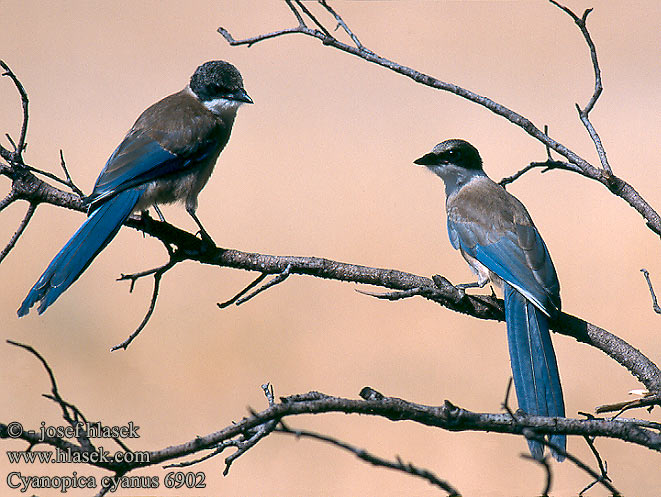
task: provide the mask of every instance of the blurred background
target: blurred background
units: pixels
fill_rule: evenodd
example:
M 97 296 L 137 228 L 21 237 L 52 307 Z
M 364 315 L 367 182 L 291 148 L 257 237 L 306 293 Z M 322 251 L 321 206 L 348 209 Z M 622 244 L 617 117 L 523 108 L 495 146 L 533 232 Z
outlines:
M 23 82 L 31 100 L 27 163 L 60 175 L 58 149 L 62 149 L 75 182 L 88 194 L 103 164 L 140 113 L 153 102 L 182 88 L 198 65 L 211 59 L 227 59 L 239 68 L 255 104 L 240 109 L 229 144 L 201 198 L 198 216 L 220 246 L 271 254 L 313 256 L 428 275 L 441 274 L 457 283 L 473 277 L 446 237 L 442 181 L 411 163 L 444 138 L 466 138 L 480 150 L 488 173 L 497 180 L 546 155 L 543 147 L 507 121 L 451 94 L 439 92 L 298 34 L 232 49 L 215 30 L 221 25 L 240 38 L 297 25 L 285 3 L 256 1 L 69 1 L 3 0 L 0 54 Z M 231 297 L 257 275 L 185 262 L 166 274 L 152 321 L 127 351 L 110 353 L 110 347 L 124 340 L 142 320 L 151 296 L 152 280 L 139 281 L 133 294 L 118 275 L 161 265 L 167 257 L 160 243 L 126 228 L 46 314 L 17 319 L 15 310 L 50 260 L 81 223 L 84 215 L 43 205 L 10 256 L 0 265 L 2 338 L 29 343 L 45 356 L 56 374 L 62 395 L 92 419 L 111 425 L 139 424 L 140 439 L 128 443 L 133 450 L 155 450 L 215 431 L 267 404 L 259 385 L 271 381 L 277 397 L 314 390 L 355 399 L 363 385 L 416 402 L 437 405 L 447 399 L 470 410 L 498 412 L 510 373 L 503 323 L 474 320 L 419 298 L 392 303 L 357 294 L 353 285 L 296 276 L 242 306 L 219 310 L 215 304 Z M 580 155 L 597 164 L 596 153 L 573 107 L 593 94 L 593 74 L 586 43 L 570 18 L 546 1 L 439 1 L 332 1 L 364 44 L 382 56 L 492 98 L 522 114 Z M 641 268 L 646 267 L 661 290 L 659 241 L 635 211 L 600 185 L 569 173 L 531 171 L 508 188 L 526 204 L 551 251 L 561 282 L 564 310 L 606 328 L 660 362 L 659 317 L 653 313 Z M 588 25 L 598 49 L 605 89 L 592 117 L 616 173 L 631 183 L 655 208 L 661 207 L 658 133 L 661 111 L 659 26 L 661 3 L 647 0 L 625 9 L 619 2 L 566 0 L 577 13 L 594 6 Z M 319 430 L 391 459 L 398 455 L 447 479 L 466 496 L 502 497 L 539 495 L 545 481 L 542 468 L 519 456 L 527 450 L 521 437 L 480 433 L 454 433 L 364 416 L 325 415 L 289 419 L 290 426 Z M 190 469 L 206 472 L 206 490 L 117 490 L 115 496 L 180 495 L 438 495 L 437 490 L 422 480 L 370 466 L 321 443 L 274 434 L 238 460 L 224 478 L 222 456 Z M 641 387 L 625 370 L 598 351 L 566 337 L 553 336 L 570 417 L 601 404 L 629 399 L 628 390 Z M 20 420 L 28 427 L 63 424 L 58 407 L 40 395 L 50 390 L 47 374 L 32 355 L 1 342 L 0 421 Z M 659 495 L 659 456 L 636 446 L 600 439 L 596 442 L 616 486 L 627 495 Z M 9 78 L 0 78 L 0 131 L 18 137 L 21 116 L 20 101 Z M 10 470 L 33 475 L 106 475 L 87 466 L 10 465 L 1 457 L 2 493 L 13 496 L 4 481 Z M 568 462 L 554 465 L 553 496 L 575 495 L 591 480 Z M 2 246 L 10 238 L 28 206 L 15 203 L 0 216 Z M 180 205 L 163 208 L 167 220 L 192 232 L 196 228 Z M 568 450 L 595 466 L 585 442 L 571 437 Z M 166 470 L 152 466 L 134 474 L 164 478 Z M 3 441 L 2 450 L 23 450 L 26 444 Z M 306 5 L 334 26 L 314 3 Z M 606 496 L 599 487 L 587 495 Z

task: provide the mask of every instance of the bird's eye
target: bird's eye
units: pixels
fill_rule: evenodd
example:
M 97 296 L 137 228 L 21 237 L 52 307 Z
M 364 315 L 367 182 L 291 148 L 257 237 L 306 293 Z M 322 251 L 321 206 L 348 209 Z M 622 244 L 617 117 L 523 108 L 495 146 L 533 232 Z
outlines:
M 460 150 L 452 149 L 447 152 L 447 154 L 448 158 L 453 161 L 457 161 L 461 156 Z

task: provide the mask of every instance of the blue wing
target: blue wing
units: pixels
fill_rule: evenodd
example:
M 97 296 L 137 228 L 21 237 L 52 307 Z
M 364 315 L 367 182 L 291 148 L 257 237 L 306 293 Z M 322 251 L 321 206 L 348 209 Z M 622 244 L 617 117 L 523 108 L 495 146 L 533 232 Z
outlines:
M 560 308 L 559 285 L 556 273 L 547 248 L 534 225 L 513 225 L 506 231 L 492 232 L 476 222 L 470 221 L 462 222 L 448 217 L 448 231 L 453 248 L 459 249 L 476 259 L 494 273 L 514 287 L 533 302 L 549 316 L 554 316 Z
M 97 179 L 93 192 L 88 198 L 93 208 L 98 202 L 102 202 L 122 191 L 186 171 L 193 164 L 204 160 L 216 150 L 213 142 L 206 143 L 191 156 L 183 157 L 169 151 L 143 131 L 131 131 L 113 153 Z
M 122 191 L 145 184 L 157 179 L 166 179 L 193 170 L 197 165 L 206 163 L 219 153 L 228 141 L 232 124 L 227 125 L 207 110 L 199 101 L 184 90 L 165 98 L 145 110 L 121 143 L 113 153 L 98 177 L 93 192 L 88 199 L 93 205 Z

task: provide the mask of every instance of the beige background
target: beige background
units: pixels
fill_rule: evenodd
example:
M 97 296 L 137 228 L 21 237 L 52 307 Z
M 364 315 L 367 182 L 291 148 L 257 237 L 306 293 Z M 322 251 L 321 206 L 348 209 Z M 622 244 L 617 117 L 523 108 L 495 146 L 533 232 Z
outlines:
M 87 193 L 110 153 L 144 107 L 184 86 L 197 64 L 220 57 L 239 67 L 255 104 L 240 109 L 232 138 L 200 200 L 199 216 L 216 241 L 223 246 L 274 254 L 311 255 L 429 275 L 439 273 L 456 282 L 469 281 L 471 273 L 447 241 L 441 181 L 411 163 L 443 138 L 464 137 L 480 148 L 488 173 L 497 180 L 546 155 L 542 146 L 502 119 L 453 95 L 437 92 L 300 35 L 281 38 L 251 47 L 231 48 L 215 31 L 221 24 L 239 38 L 295 24 L 284 3 L 260 1 L 114 2 L 6 0 L 1 2 L 0 55 L 15 71 L 29 92 L 31 108 L 27 162 L 59 174 L 58 150 L 62 148 L 74 179 Z M 256 276 L 239 271 L 183 263 L 165 277 L 156 312 L 149 326 L 127 352 L 108 352 L 141 322 L 151 291 L 151 281 L 141 281 L 132 295 L 116 276 L 161 264 L 166 257 L 160 244 L 126 228 L 73 287 L 45 315 L 16 319 L 15 310 L 31 285 L 84 218 L 81 214 L 45 206 L 39 209 L 25 236 L 0 267 L 3 337 L 30 343 L 47 358 L 57 375 L 62 394 L 92 418 L 120 426 L 131 420 L 142 427 L 132 449 L 156 449 L 214 431 L 266 404 L 259 385 L 270 380 L 279 396 L 315 389 L 352 398 L 366 385 L 420 403 L 440 404 L 445 398 L 471 410 L 498 411 L 509 373 L 503 323 L 473 320 L 418 298 L 391 304 L 360 295 L 350 285 L 296 276 L 245 305 L 220 311 L 217 307 Z M 593 79 L 587 48 L 571 19 L 546 2 L 413 1 L 333 2 L 367 47 L 391 59 L 491 97 L 550 129 L 553 136 L 593 162 L 597 157 L 573 107 L 591 96 Z M 649 268 L 661 291 L 659 241 L 631 208 L 598 185 L 571 174 L 532 172 L 509 188 L 528 206 L 549 247 L 560 277 L 564 309 L 612 331 L 659 361 L 659 317 L 652 312 L 640 267 Z M 616 173 L 632 183 L 651 204 L 659 209 L 660 3 L 656 2 L 570 1 L 576 12 L 594 6 L 589 25 L 598 49 L 606 89 L 593 116 Z M 478 433 L 454 433 L 367 417 L 330 415 L 289 420 L 292 426 L 318 429 L 387 457 L 401 456 L 446 478 L 467 496 L 533 496 L 543 488 L 543 470 L 521 457 L 526 445 L 519 437 Z M 193 468 L 208 475 L 206 491 L 120 491 L 115 495 L 439 495 L 428 483 L 365 464 L 322 443 L 273 435 L 235 463 L 229 476 L 223 479 L 221 457 Z M 601 353 L 565 337 L 554 336 L 569 416 L 626 397 L 636 380 Z M 50 389 L 43 368 L 27 353 L 0 343 L 0 421 L 20 420 L 30 426 L 63 424 L 57 407 L 39 395 Z M 598 439 L 615 485 L 627 495 L 658 496 L 660 457 L 643 448 Z M 0 131 L 18 135 L 20 104 L 9 79 L 0 79 Z M 2 455 L 0 493 L 14 496 L 3 481 L 11 469 L 30 474 L 104 474 L 83 466 L 9 466 Z M 554 466 L 554 496 L 575 495 L 590 479 L 570 463 Z M 8 240 L 26 208 L 15 204 L 0 216 L 1 239 Z M 191 231 L 195 227 L 181 207 L 165 208 L 167 219 Z M 584 441 L 570 438 L 569 450 L 594 465 Z M 166 471 L 154 466 L 135 474 L 164 476 Z M 25 444 L 4 442 L 1 450 L 23 448 Z M 588 496 L 606 495 L 595 487 Z

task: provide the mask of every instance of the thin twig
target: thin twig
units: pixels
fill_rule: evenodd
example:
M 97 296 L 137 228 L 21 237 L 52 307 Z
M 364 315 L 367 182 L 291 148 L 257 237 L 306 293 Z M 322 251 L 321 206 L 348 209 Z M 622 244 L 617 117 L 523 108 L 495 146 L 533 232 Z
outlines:
M 450 497 L 457 497 L 461 495 L 451 484 L 446 481 L 441 479 L 429 470 L 417 467 L 411 463 L 404 463 L 398 456 L 394 462 L 372 454 L 364 449 L 359 448 L 348 443 L 330 436 L 311 431 L 298 429 L 292 429 L 281 420 L 279 425 L 275 432 L 292 435 L 298 438 L 309 438 L 332 444 L 353 454 L 358 458 L 375 466 L 387 468 L 403 472 L 407 474 L 425 479 L 430 483 L 440 488 L 448 493 Z
M 551 450 L 562 456 L 573 463 L 579 468 L 587 473 L 612 493 L 612 497 L 621 497 L 622 494 L 612 485 L 608 477 L 605 478 L 596 472 L 586 464 L 573 455 L 554 443 L 549 441 L 543 436 L 538 435 L 534 430 L 525 427 L 523 431 L 526 438 L 533 440 L 547 447 Z
M 0 65 L 6 72 L 1 75 L 7 76 L 12 80 L 20 95 L 21 99 L 23 113 L 23 117 L 19 139 L 17 144 L 12 143 L 14 147 L 14 151 L 10 160 L 14 162 L 22 163 L 22 154 L 26 147 L 26 140 L 29 115 L 28 109 L 29 103 L 27 92 L 18 78 L 6 63 L 2 60 L 0 60 Z
M 558 169 L 571 171 L 573 170 L 568 163 L 561 161 L 548 160 L 543 162 L 532 162 L 527 165 L 512 175 L 504 178 L 499 181 L 499 184 L 504 187 L 513 182 L 527 172 L 535 168 L 544 168 L 540 173 L 545 173 L 551 170 Z
M 221 442 L 215 446 L 212 452 L 201 457 L 187 461 L 165 465 L 164 468 L 183 467 L 187 467 L 198 464 L 220 454 L 226 449 L 230 447 L 237 448 L 236 452 L 229 455 L 225 460 L 225 468 L 222 475 L 227 475 L 233 462 L 257 444 L 261 440 L 273 432 L 279 423 L 279 419 L 274 419 L 258 425 L 239 434 L 236 439 L 232 438 Z M 261 385 L 268 402 L 270 408 L 275 403 L 272 385 L 268 383 Z M 255 416 L 259 414 L 251 410 L 251 415 Z
M 67 179 L 63 179 L 52 173 L 44 170 L 42 170 L 27 164 L 21 164 L 25 169 L 33 173 L 39 174 L 68 187 L 73 190 L 75 194 L 84 199 L 84 194 L 71 182 Z
M 17 148 L 16 142 L 13 139 L 9 133 L 5 133 L 5 136 L 15 151 Z
M 294 0 L 301 10 L 319 27 L 321 31 L 326 37 L 330 39 L 335 39 L 328 30 L 327 30 L 323 24 L 319 22 L 309 9 L 299 0 Z
M 257 444 L 261 440 L 273 432 L 280 421 L 279 419 L 274 419 L 256 427 L 242 436 L 242 440 L 238 441 L 236 445 L 237 451 L 229 455 L 225 460 L 225 468 L 222 475 L 226 477 L 233 462 Z M 268 383 L 261 385 L 268 402 L 270 408 L 275 403 L 272 385 Z M 250 413 L 255 416 L 256 412 L 253 411 Z
M 24 217 L 8 243 L 0 253 L 0 264 L 14 247 L 30 221 L 36 209 L 36 204 L 30 203 Z
M 661 405 L 661 395 L 657 392 L 647 392 L 647 394 L 642 398 L 612 404 L 600 405 L 595 408 L 595 412 L 599 414 L 609 412 L 619 411 L 613 417 L 618 417 L 626 411 L 639 408 L 648 408 Z
M 355 289 L 356 292 L 365 295 L 374 297 L 380 299 L 393 301 L 408 298 L 415 296 L 421 295 L 422 288 L 415 288 L 403 291 L 398 291 L 382 293 L 373 292 L 357 289 Z
M 316 38 L 326 45 L 361 58 L 368 62 L 373 63 L 410 78 L 416 82 L 435 89 L 449 92 L 477 104 L 506 119 L 568 160 L 568 169 L 601 183 L 617 196 L 623 199 L 644 218 L 648 227 L 661 236 L 661 216 L 632 186 L 622 179 L 613 175 L 607 163 L 600 168 L 595 167 L 589 162 L 539 129 L 526 117 L 488 98 L 454 84 L 443 81 L 382 57 L 371 51 L 348 44 L 327 36 L 317 30 L 300 25 L 296 28 L 285 29 L 240 40 L 236 40 L 225 28 L 219 28 L 218 32 L 233 46 L 246 45 L 251 46 L 258 42 L 284 35 L 297 33 Z
M 12 190 L 7 196 L 0 201 L 0 212 L 13 203 L 17 198 L 17 197 L 14 191 Z
M 246 296 L 234 299 L 232 299 L 237 306 L 242 304 L 248 301 L 257 295 L 271 287 L 276 285 L 282 282 L 287 279 L 290 275 L 291 265 L 287 265 L 287 267 L 280 273 L 275 275 L 271 280 L 255 290 Z M 264 278 L 258 278 L 249 287 L 251 288 L 261 281 Z M 266 274 L 262 275 L 266 277 Z
M 66 180 L 66 184 L 71 188 L 74 193 L 78 194 L 81 198 L 85 197 L 84 193 L 76 186 L 71 177 L 67 168 L 62 149 L 61 148 L 59 152 L 60 156 L 60 164 L 65 174 Z
M 583 16 L 579 18 L 573 11 L 554 0 L 548 0 L 554 5 L 562 10 L 570 16 L 579 28 L 589 48 L 595 79 L 594 92 L 590 99 L 583 109 L 577 103 L 576 106 L 580 118 L 587 130 L 594 144 L 603 168 L 608 174 L 613 174 L 607 158 L 606 153 L 600 138 L 589 118 L 589 113 L 593 109 L 603 90 L 601 73 L 597 57 L 596 47 L 587 28 L 586 22 L 588 16 L 593 9 L 588 9 L 584 11 Z
M 159 292 L 161 279 L 164 274 L 178 263 L 180 259 L 172 257 L 165 265 L 158 268 L 133 275 L 122 275 L 121 279 L 131 279 L 131 290 L 133 287 L 134 283 L 137 278 L 150 274 L 154 274 L 154 284 L 153 291 L 148 310 L 142 321 L 135 331 L 125 340 L 111 348 L 111 352 L 121 349 L 126 350 L 132 341 L 138 336 L 148 323 L 154 311 Z
M 544 468 L 546 476 L 545 481 L 545 486 L 541 493 L 540 492 L 540 497 L 549 497 L 549 493 L 551 489 L 552 485 L 552 472 L 551 467 L 549 463 L 548 456 L 544 456 L 541 460 L 535 459 L 532 455 L 523 453 L 522 457 L 540 465 Z
M 333 15 L 337 22 L 338 23 L 336 29 L 342 27 L 352 40 L 358 49 L 368 52 L 371 52 L 360 42 L 358 38 L 348 26 L 342 18 L 331 6 L 327 4 L 326 0 L 319 0 L 319 3 L 332 15 Z
M 298 11 L 294 6 L 292 3 L 292 0 L 285 0 L 285 1 L 287 5 L 293 13 L 299 23 L 299 27 L 303 27 L 303 28 L 307 27 L 302 17 Z
M 51 395 L 45 394 L 43 396 L 53 401 L 59 405 L 61 410 L 63 419 L 73 428 L 82 420 L 87 425 L 88 421 L 78 407 L 71 403 L 66 401 L 61 397 L 53 371 L 43 356 L 35 349 L 31 346 L 11 340 L 7 340 L 7 343 L 22 348 L 30 353 L 40 361 L 47 373 L 51 384 Z M 77 439 L 84 450 L 94 451 L 94 446 L 84 430 L 80 430 L 79 435 Z
M 553 161 L 551 151 L 551 149 L 548 144 L 544 144 L 545 146 L 546 153 L 547 157 L 547 162 L 551 162 Z M 548 135 L 549 133 L 549 128 L 547 124 L 545 124 L 544 127 L 544 134 Z
M 233 297 L 226 301 L 221 303 L 217 303 L 217 306 L 222 309 L 227 307 L 233 304 L 250 290 L 263 281 L 268 275 L 268 273 L 262 273 L 253 281 Z
M 647 283 L 652 300 L 652 307 L 655 313 L 661 314 L 661 308 L 658 304 L 654 289 L 650 277 L 649 271 L 644 268 L 640 270 L 642 272 Z
M 584 436 L 584 439 L 588 445 L 592 452 L 598 464 L 599 469 L 600 473 L 600 478 L 608 481 L 612 481 L 607 473 L 607 463 L 603 461 L 594 443 L 594 437 Z M 600 479 L 595 479 L 585 487 L 579 492 L 579 496 L 581 496 L 587 491 L 595 485 L 599 483 Z

